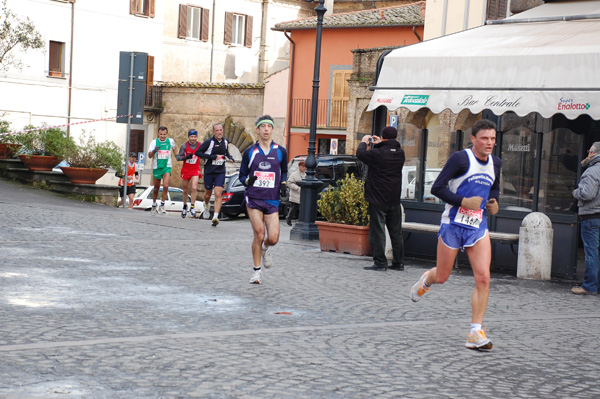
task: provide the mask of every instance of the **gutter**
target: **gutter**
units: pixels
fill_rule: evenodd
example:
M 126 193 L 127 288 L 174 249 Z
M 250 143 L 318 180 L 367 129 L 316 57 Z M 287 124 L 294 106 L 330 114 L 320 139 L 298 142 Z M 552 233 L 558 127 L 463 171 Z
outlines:
M 593 19 L 600 19 L 600 14 L 591 14 L 587 15 L 582 15 L 561 16 L 549 17 L 545 17 L 523 18 L 519 19 L 487 20 L 484 25 L 498 25 L 513 24 L 522 23 L 545 22 L 570 21 L 586 20 Z
M 75 10 L 75 4 L 76 0 L 70 0 L 71 4 L 71 32 L 70 55 L 69 79 L 68 98 L 68 107 L 67 114 L 68 112 L 67 123 L 67 137 L 70 137 L 71 113 L 72 97 L 73 76 L 73 72 L 74 36 L 74 24 L 75 18 L 74 14 Z
M 323 26 L 322 29 L 345 29 L 368 28 L 379 28 L 402 27 L 424 27 L 424 24 L 386 24 L 384 25 L 378 24 L 376 25 L 364 25 L 342 26 Z M 275 27 L 270 29 L 274 31 L 287 32 L 294 30 L 315 30 L 317 26 L 305 26 L 307 27 L 281 28 Z

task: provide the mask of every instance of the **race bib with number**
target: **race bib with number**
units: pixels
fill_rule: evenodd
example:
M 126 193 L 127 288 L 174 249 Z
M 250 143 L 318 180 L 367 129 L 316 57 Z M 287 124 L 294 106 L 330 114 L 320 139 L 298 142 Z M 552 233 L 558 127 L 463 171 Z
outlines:
M 254 184 L 255 187 L 270 188 L 274 188 L 275 186 L 275 172 L 261 172 L 257 171 L 253 174 L 257 177 L 257 179 Z
M 187 159 L 185 162 L 188 164 L 196 164 L 198 159 L 198 157 L 194 155 L 191 159 Z
M 483 210 L 481 209 L 475 211 L 467 209 L 461 206 L 458 210 L 454 219 L 454 222 L 464 225 L 474 227 L 479 227 L 483 219 Z
M 213 165 L 223 165 L 225 161 L 222 159 L 218 160 L 213 160 Z
M 158 159 L 168 159 L 170 154 L 170 150 L 159 150 L 157 155 Z

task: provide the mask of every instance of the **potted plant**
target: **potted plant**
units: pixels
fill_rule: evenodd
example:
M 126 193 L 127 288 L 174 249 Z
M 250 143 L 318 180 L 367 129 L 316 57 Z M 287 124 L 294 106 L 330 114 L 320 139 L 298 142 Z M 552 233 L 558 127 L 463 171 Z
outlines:
M 16 141 L 16 135 L 7 133 L 10 132 L 10 123 L 6 121 L 0 120 L 0 159 L 9 159 L 14 156 L 21 145 Z
M 24 164 L 31 170 L 38 171 L 50 171 L 63 160 L 70 147 L 72 146 L 72 142 L 65 132 L 56 127 L 43 130 L 35 130 L 17 134 L 14 139 L 22 146 L 19 149 L 19 157 Z M 32 126 L 26 126 L 25 130 L 35 128 Z
M 322 193 L 321 198 L 317 201 L 318 211 L 325 220 L 316 222 L 319 232 L 319 238 L 321 250 L 347 253 L 357 255 L 367 255 L 371 253 L 368 240 L 369 224 L 368 204 L 364 197 L 364 183 L 352 174 L 338 181 L 335 187 L 331 187 Z
M 120 148 L 113 141 L 108 141 L 97 143 L 94 136 L 83 131 L 78 144 L 73 141 L 69 147 L 66 156 L 66 161 L 69 166 L 62 166 L 60 167 L 64 174 L 75 184 L 94 184 L 100 178 L 110 169 L 120 170 L 124 158 Z

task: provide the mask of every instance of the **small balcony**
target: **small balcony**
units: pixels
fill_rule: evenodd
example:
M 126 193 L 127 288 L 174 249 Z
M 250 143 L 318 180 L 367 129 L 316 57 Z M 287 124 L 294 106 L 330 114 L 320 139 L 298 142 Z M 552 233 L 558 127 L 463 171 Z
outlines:
M 348 100 L 318 99 L 317 124 L 317 128 L 322 128 L 345 129 L 347 124 Z M 312 99 L 292 99 L 292 127 L 302 128 L 306 128 L 310 127 L 310 123 L 312 108 Z

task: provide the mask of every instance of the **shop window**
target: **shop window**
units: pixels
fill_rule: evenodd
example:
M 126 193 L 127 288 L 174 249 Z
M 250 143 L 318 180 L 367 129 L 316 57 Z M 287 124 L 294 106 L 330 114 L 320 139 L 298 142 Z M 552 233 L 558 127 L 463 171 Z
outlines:
M 454 143 L 455 135 L 451 134 L 451 128 L 449 124 L 440 124 L 440 118 L 436 115 L 429 113 L 427 120 L 427 143 L 425 163 L 425 172 L 423 175 L 422 193 L 424 202 L 443 203 L 440 199 L 431 194 L 431 189 L 437 177 L 450 156 L 456 149 Z M 421 198 L 419 190 L 420 184 L 418 184 L 421 174 L 417 174 L 416 187 L 416 198 Z
M 538 210 L 545 213 L 564 213 L 571 214 L 568 208 L 572 198 L 572 191 L 576 188 L 577 180 L 577 174 L 580 156 L 578 156 L 580 149 L 583 144 L 583 136 L 579 135 L 567 128 L 558 128 L 544 134 L 541 156 L 540 184 L 538 205 Z
M 421 157 L 421 144 L 422 131 L 412 124 L 398 124 L 398 139 L 405 153 L 405 162 L 402 173 L 403 174 L 401 199 L 406 200 L 413 200 L 417 199 L 416 192 L 418 188 L 418 173 Z
M 178 34 L 178 38 L 187 39 L 192 39 L 204 41 L 208 41 L 209 37 L 209 10 L 199 7 L 180 4 L 179 9 Z
M 508 210 L 531 211 L 534 197 L 534 179 L 535 157 L 537 146 L 537 135 L 531 130 L 533 125 L 528 123 L 521 118 L 516 117 L 516 123 L 506 123 L 505 119 L 506 113 L 503 117 L 503 122 L 502 126 L 515 126 L 509 130 L 502 132 L 502 169 L 500 179 L 500 207 Z
M 248 47 L 252 47 L 252 36 L 253 18 L 247 15 L 225 12 L 225 27 L 224 44 L 235 45 Z
M 130 0 L 130 13 L 134 15 L 145 16 L 153 18 L 155 15 L 155 0 Z
M 65 53 L 65 45 L 63 42 L 51 41 L 49 43 L 49 76 L 56 77 L 64 77 L 65 69 L 65 59 L 64 61 Z

